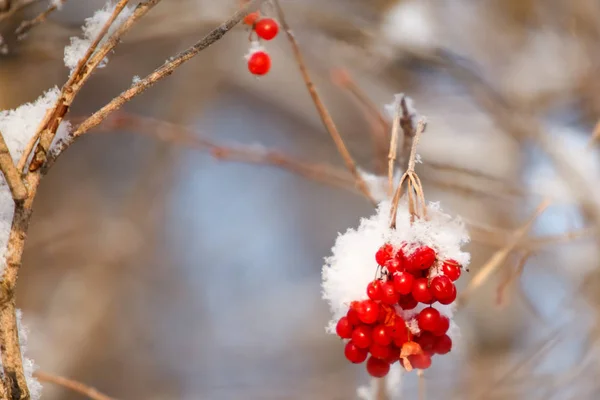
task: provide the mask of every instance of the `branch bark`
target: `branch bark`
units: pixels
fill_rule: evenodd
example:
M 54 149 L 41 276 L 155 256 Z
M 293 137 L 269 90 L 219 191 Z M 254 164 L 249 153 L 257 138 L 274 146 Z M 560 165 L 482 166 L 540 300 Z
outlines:
M 23 201 L 27 195 L 27 190 L 15 165 L 5 141 L 2 133 L 0 131 L 0 168 L 9 187 L 15 201 Z

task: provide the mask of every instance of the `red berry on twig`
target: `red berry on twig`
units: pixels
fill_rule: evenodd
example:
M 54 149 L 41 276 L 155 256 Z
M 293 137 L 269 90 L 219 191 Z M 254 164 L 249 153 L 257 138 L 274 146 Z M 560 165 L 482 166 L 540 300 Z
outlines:
M 414 277 L 410 273 L 402 271 L 404 272 L 397 272 L 393 277 L 393 284 L 394 288 L 399 294 L 404 295 L 411 293 L 414 280 Z
M 362 348 L 369 348 L 372 342 L 372 332 L 371 328 L 365 325 L 362 325 L 356 328 L 355 328 L 352 334 L 352 341 L 357 347 Z
M 414 280 L 412 291 L 412 295 L 417 302 L 426 303 L 430 303 L 434 301 L 434 298 L 428 286 L 428 282 L 427 278 L 419 278 Z
M 351 338 L 353 330 L 353 326 L 350 323 L 347 317 L 341 317 L 336 326 L 336 332 L 339 337 L 346 339 Z
M 439 311 L 431 307 L 429 307 L 424 309 L 418 314 L 417 319 L 418 324 L 419 328 L 423 331 L 427 331 L 431 332 L 435 331 L 438 327 L 440 322 L 440 315 Z
M 248 69 L 252 74 L 257 75 L 264 75 L 269 72 L 271 65 L 271 61 L 270 57 L 266 52 L 262 51 L 256 51 L 249 57 L 248 62 Z
M 385 262 L 384 266 L 387 270 L 389 274 L 393 274 L 399 271 L 403 268 L 401 260 L 399 260 L 396 258 L 391 258 Z
M 372 332 L 373 336 L 373 341 L 374 343 L 382 346 L 386 346 L 390 344 L 392 340 L 389 329 L 386 326 L 382 325 L 377 325 L 373 330 Z
M 389 282 L 384 282 L 381 286 L 381 295 L 382 295 L 381 299 L 382 303 L 386 304 L 391 305 L 398 303 L 400 297 L 394 288 L 393 284 Z
M 384 346 L 374 343 L 370 346 L 369 351 L 373 357 L 380 359 L 385 360 L 390 356 L 390 347 L 388 346 Z
M 392 245 L 388 243 L 381 246 L 379 250 L 376 253 L 375 258 L 378 265 L 383 266 L 384 266 L 387 261 L 393 257 L 393 249 Z
M 365 361 L 368 355 L 368 351 L 366 349 L 362 349 L 358 347 L 350 340 L 346 345 L 344 351 L 345 357 L 351 362 L 356 364 L 361 363 Z
M 376 322 L 378 318 L 379 314 L 379 304 L 372 300 L 365 300 L 358 303 L 355 308 L 357 312 L 358 317 L 360 321 L 366 324 L 371 324 Z
M 243 20 L 243 23 L 250 26 L 253 26 L 255 23 L 260 17 L 260 14 L 257 10 L 256 12 L 252 12 L 246 15 Z
M 418 304 L 418 301 L 414 298 L 412 294 L 407 294 L 409 295 L 403 296 L 401 297 L 398 303 L 400 307 L 404 310 L 411 310 L 415 308 Z
M 432 279 L 431 284 L 430 291 L 434 298 L 442 304 L 449 304 L 453 302 L 456 298 L 457 293 L 456 288 L 452 281 L 448 277 L 444 276 L 437 276 Z
M 435 251 L 431 247 L 423 246 L 416 249 L 411 255 L 407 257 L 406 262 L 406 268 L 412 270 L 424 270 L 428 269 L 433 266 L 436 259 L 436 255 Z
M 445 316 L 441 315 L 439 320 L 438 325 L 434 331 L 431 332 L 436 336 L 440 336 L 444 335 L 448 331 L 450 324 L 450 319 Z
M 386 376 L 390 369 L 390 364 L 385 361 L 374 357 L 370 357 L 367 361 L 366 367 L 369 374 L 374 377 L 379 378 Z
M 433 349 L 434 352 L 441 355 L 446 354 L 450 352 L 452 347 L 452 341 L 449 336 L 445 335 L 442 336 L 437 338 L 436 343 Z
M 254 29 L 259 37 L 265 40 L 272 40 L 278 33 L 279 29 L 279 25 L 274 19 L 270 18 L 264 18 L 257 21 L 254 25 Z
M 382 281 L 376 280 L 371 282 L 367 285 L 367 293 L 368 297 L 372 300 L 377 301 L 381 300 L 382 295 L 381 290 L 381 285 Z

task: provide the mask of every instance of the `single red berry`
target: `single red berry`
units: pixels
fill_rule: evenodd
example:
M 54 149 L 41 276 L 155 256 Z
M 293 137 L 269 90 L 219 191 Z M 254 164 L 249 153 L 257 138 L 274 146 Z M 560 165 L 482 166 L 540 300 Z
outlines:
M 368 355 L 368 350 L 357 347 L 351 340 L 346 345 L 344 351 L 345 357 L 351 362 L 357 364 L 361 363 L 365 361 Z
M 385 360 L 390 356 L 390 348 L 389 346 L 385 346 L 374 343 L 370 345 L 369 351 L 373 357 Z
M 389 349 L 389 356 L 384 360 L 390 364 L 396 363 L 395 362 L 399 361 L 401 349 L 397 346 L 392 344 L 392 345 L 388 347 Z
M 384 266 L 386 262 L 387 261 L 393 257 L 393 253 L 394 251 L 392 245 L 388 243 L 380 247 L 375 256 L 377 264 L 381 266 Z
M 445 316 L 441 315 L 439 320 L 438 325 L 434 331 L 431 332 L 436 336 L 440 336 L 445 335 L 449 328 L 450 324 L 450 319 Z
M 414 298 L 412 294 L 408 294 L 410 295 L 402 296 L 400 299 L 398 303 L 401 308 L 406 311 L 414 309 L 418 304 L 418 301 Z
M 388 327 L 382 325 L 378 325 L 373 328 L 372 333 L 373 337 L 372 338 L 374 343 L 382 346 L 386 346 L 390 344 L 392 340 L 391 333 Z
M 361 324 L 361 321 L 358 315 L 358 313 L 355 307 L 351 307 L 348 311 L 346 316 L 349 322 L 352 326 L 356 326 Z
M 393 274 L 397 272 L 402 270 L 403 266 L 401 261 L 396 258 L 391 258 L 385 262 L 384 266 L 387 270 L 389 274 Z
M 394 288 L 393 284 L 389 282 L 383 282 L 381 285 L 381 292 L 382 296 L 381 299 L 382 303 L 386 304 L 391 305 L 398 303 L 400 297 Z
M 428 352 L 433 352 L 433 350 L 437 342 L 437 337 L 436 337 L 432 334 L 429 332 L 422 332 L 415 340 L 421 347 L 423 351 Z
M 414 252 L 407 257 L 405 267 L 410 270 L 424 270 L 428 269 L 433 266 L 436 259 L 436 255 L 435 251 L 431 248 L 427 246 L 422 246 L 417 248 Z
M 259 37 L 265 40 L 272 40 L 278 33 L 279 29 L 279 25 L 274 19 L 270 18 L 263 18 L 256 22 L 254 26 L 255 31 Z
M 417 317 L 418 327 L 423 331 L 427 331 L 431 332 L 435 331 L 439 324 L 440 316 L 439 311 L 431 307 L 427 307 L 420 312 Z
M 353 330 L 353 326 L 350 323 L 347 317 L 341 317 L 336 326 L 336 334 L 342 338 L 347 339 L 351 338 Z
M 435 345 L 433 349 L 434 352 L 441 355 L 446 354 L 450 352 L 452 348 L 452 341 L 448 335 L 442 335 L 444 336 L 437 337 L 437 339 Z
M 390 369 L 390 364 L 385 361 L 374 357 L 370 357 L 367 361 L 366 367 L 367 371 L 370 375 L 374 377 L 379 378 L 386 376 Z
M 372 331 L 370 327 L 365 325 L 362 325 L 355 328 L 352 334 L 352 341 L 357 347 L 362 348 L 369 348 L 372 342 Z
M 269 72 L 271 65 L 271 61 L 270 57 L 266 52 L 262 51 L 256 51 L 249 57 L 248 62 L 248 69 L 252 74 L 257 75 L 264 75 Z
M 253 26 L 260 17 L 260 14 L 257 10 L 256 12 L 252 12 L 246 15 L 243 20 L 243 23 L 250 26 Z
M 358 303 L 356 307 L 357 314 L 360 321 L 366 324 L 371 324 L 376 322 L 378 318 L 379 312 L 379 304 L 372 300 L 365 300 Z
M 414 280 L 412 289 L 411 293 L 414 298 L 417 302 L 426 303 L 428 304 L 433 302 L 434 298 L 428 286 L 428 278 L 419 278 Z
M 431 282 L 430 291 L 434 298 L 438 301 L 443 304 L 449 304 L 453 302 L 456 298 L 456 288 L 451 279 L 445 276 L 435 276 Z
M 405 271 L 401 271 L 394 274 L 393 279 L 393 285 L 396 292 L 402 295 L 406 295 L 411 293 L 413 285 L 414 279 L 413 275 Z
M 382 295 L 381 290 L 381 285 L 382 281 L 376 280 L 371 282 L 367 285 L 367 293 L 368 297 L 372 300 L 377 301 L 381 300 Z
M 442 269 L 443 275 L 454 281 L 458 280 L 461 275 L 461 267 L 459 263 L 454 260 L 446 260 L 442 265 Z
M 424 353 L 408 356 L 408 360 L 411 364 L 413 368 L 423 370 L 429 368 L 431 365 L 431 356 L 428 354 L 424 352 Z

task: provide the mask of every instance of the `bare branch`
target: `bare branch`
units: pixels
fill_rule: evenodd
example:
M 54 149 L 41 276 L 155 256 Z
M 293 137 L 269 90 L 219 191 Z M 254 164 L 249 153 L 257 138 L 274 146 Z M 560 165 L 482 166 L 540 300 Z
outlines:
M 401 110 L 400 101 L 396 101 L 395 106 L 394 117 L 393 121 L 391 137 L 389 149 L 388 160 L 388 195 L 391 196 L 393 192 L 393 187 L 394 167 L 397 153 L 398 143 L 398 138 L 400 126 L 400 116 Z
M 23 201 L 27 195 L 27 190 L 15 165 L 6 144 L 2 133 L 0 131 L 0 167 L 14 199 L 16 201 Z
M 23 40 L 31 29 L 47 20 L 48 16 L 59 8 L 58 4 L 51 3 L 47 9 L 38 15 L 34 18 L 30 20 L 22 21 L 18 28 L 17 28 L 15 32 L 18 40 Z M 60 0 L 61 7 L 67 0 Z
M 355 162 L 349 152 L 332 118 L 320 97 L 312 80 L 309 74 L 301 52 L 297 43 L 286 20 L 285 15 L 278 0 L 274 0 L 274 4 L 276 8 L 279 20 L 288 38 L 297 63 L 304 81 L 319 115 L 324 125 L 334 142 L 348 169 L 354 178 L 359 189 L 372 204 L 376 205 L 377 203 L 372 196 L 369 189 L 361 175 L 359 173 Z
M 94 388 L 77 381 L 60 376 L 48 374 L 37 370 L 34 374 L 36 378 L 43 382 L 53 383 L 85 396 L 93 400 L 116 400 L 100 392 Z

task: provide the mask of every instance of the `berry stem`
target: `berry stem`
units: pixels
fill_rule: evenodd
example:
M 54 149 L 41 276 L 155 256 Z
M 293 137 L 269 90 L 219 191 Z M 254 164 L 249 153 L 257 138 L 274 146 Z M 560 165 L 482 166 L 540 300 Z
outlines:
M 323 124 L 332 138 L 336 146 L 348 169 L 354 178 L 357 185 L 360 190 L 373 205 L 378 205 L 372 196 L 366 183 L 359 173 L 355 162 L 349 152 L 332 118 L 320 97 L 312 80 L 308 72 L 303 56 L 286 20 L 283 10 L 278 0 L 273 0 L 276 9 L 279 21 L 289 41 L 298 66 L 303 79 Z
M 396 100 L 395 103 L 395 108 L 390 141 L 388 159 L 388 195 L 392 197 L 393 191 L 393 185 L 394 167 L 396 159 L 397 153 L 399 132 L 400 130 L 401 108 L 400 101 Z M 402 95 L 402 100 L 404 100 L 404 95 Z

